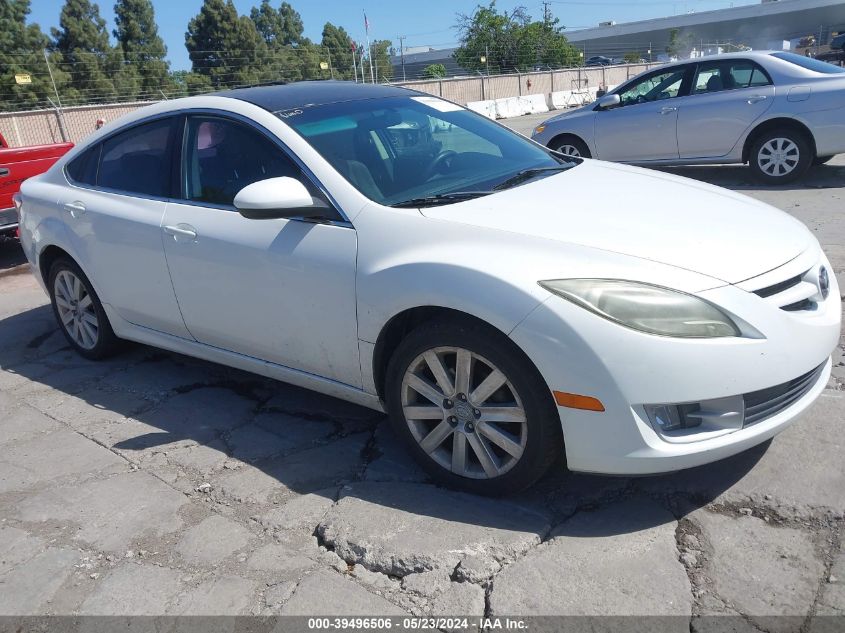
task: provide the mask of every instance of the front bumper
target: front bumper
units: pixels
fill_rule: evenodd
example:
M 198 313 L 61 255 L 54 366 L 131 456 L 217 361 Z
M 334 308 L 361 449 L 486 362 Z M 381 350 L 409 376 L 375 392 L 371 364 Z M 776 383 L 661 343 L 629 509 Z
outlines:
M 830 376 L 830 354 L 839 341 L 841 313 L 838 287 L 832 277 L 830 294 L 811 311 L 789 312 L 776 305 L 777 297 L 762 298 L 753 292 L 753 281 L 721 287 L 699 294 L 757 329 L 764 338 L 679 339 L 645 334 L 614 324 L 558 297 L 550 297 L 511 333 L 511 338 L 533 359 L 550 389 L 598 398 L 605 405 L 604 413 L 559 407 L 569 469 L 578 471 L 620 475 L 661 473 L 696 466 L 728 457 L 774 437 L 810 406 L 823 390 Z M 753 424 L 720 434 L 690 434 L 680 442 L 656 433 L 642 405 L 664 403 L 689 403 L 754 393 L 787 383 L 818 368 L 811 383 L 798 400 Z M 789 279 L 809 263 L 831 267 L 818 250 L 764 276 L 766 285 L 773 277 Z

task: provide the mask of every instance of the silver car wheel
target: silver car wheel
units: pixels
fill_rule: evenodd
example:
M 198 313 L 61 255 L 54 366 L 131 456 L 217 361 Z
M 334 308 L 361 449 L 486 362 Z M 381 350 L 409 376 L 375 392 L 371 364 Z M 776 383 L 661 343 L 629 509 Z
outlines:
M 54 283 L 54 296 L 58 313 L 62 326 L 73 341 L 80 347 L 89 351 L 95 347 L 99 339 L 99 323 L 91 296 L 86 289 L 82 281 L 72 272 L 68 270 L 62 270 L 56 276 Z
M 420 354 L 409 366 L 402 380 L 401 399 L 404 416 L 412 435 L 424 452 L 441 466 L 457 475 L 474 479 L 487 479 L 501 476 L 513 468 L 524 454 L 527 438 L 527 423 L 526 414 L 515 388 L 505 375 L 488 360 L 466 349 L 455 347 L 437 347 Z
M 581 153 L 576 146 L 569 144 L 562 144 L 556 151 L 561 154 L 576 157 L 581 157 Z
M 795 170 L 800 160 L 800 149 L 791 139 L 779 137 L 770 140 L 763 144 L 758 153 L 757 159 L 760 169 L 769 176 L 780 177 L 786 176 Z

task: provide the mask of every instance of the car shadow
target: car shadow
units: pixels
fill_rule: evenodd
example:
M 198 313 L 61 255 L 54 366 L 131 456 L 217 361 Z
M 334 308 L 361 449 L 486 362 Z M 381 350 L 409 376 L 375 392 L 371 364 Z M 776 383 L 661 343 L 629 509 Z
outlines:
M 656 170 L 684 177 L 702 181 L 707 183 L 740 191 L 749 190 L 795 191 L 813 189 L 841 188 L 845 178 L 845 165 L 834 164 L 814 166 L 801 178 L 794 182 L 776 186 L 765 185 L 756 180 L 747 166 L 743 165 L 695 166 L 671 167 L 655 167 Z
M 190 485 L 185 494 L 195 494 L 202 481 L 212 481 L 216 490 L 232 485 L 232 478 L 243 477 L 246 496 L 254 491 L 254 480 L 271 489 L 263 503 L 271 506 L 281 498 L 311 493 L 335 500 L 339 497 L 356 497 L 371 504 L 455 523 L 536 533 L 545 538 L 550 528 L 579 512 L 595 510 L 622 499 L 651 497 L 659 502 L 628 520 L 598 527 L 594 536 L 605 532 L 624 533 L 667 522 L 667 507 L 679 517 L 712 501 L 746 475 L 765 453 L 766 444 L 718 463 L 675 474 L 644 478 L 610 477 L 566 472 L 562 458 L 545 477 L 524 493 L 501 499 L 474 497 L 435 487 L 417 467 L 392 434 L 383 414 L 310 391 L 226 367 L 139 345 L 129 345 L 123 354 L 95 364 L 76 355 L 57 331 L 49 306 L 40 306 L 0 319 L 0 366 L 19 381 L 15 388 L 24 402 L 30 400 L 43 410 L 59 402 L 49 414 L 88 436 L 101 428 L 91 419 L 75 419 L 60 408 L 77 399 L 89 406 L 80 410 L 103 420 L 101 427 L 121 431 L 117 436 L 101 435 L 94 440 L 146 469 L 158 468 L 156 460 L 143 461 L 149 450 L 168 449 L 167 455 L 179 453 L 181 443 L 223 453 L 227 460 L 238 462 L 233 471 L 193 472 L 188 465 Z M 306 437 L 294 448 L 268 454 L 266 448 L 276 438 Z M 249 408 L 249 422 L 228 424 L 226 408 Z M 254 512 L 257 503 L 246 499 L 243 512 Z M 235 448 L 227 441 L 236 431 L 241 439 Z M 235 492 L 226 504 L 243 502 Z
M 26 259 L 20 244 L 17 239 L 7 238 L 0 235 L 0 273 L 20 266 L 26 263 Z

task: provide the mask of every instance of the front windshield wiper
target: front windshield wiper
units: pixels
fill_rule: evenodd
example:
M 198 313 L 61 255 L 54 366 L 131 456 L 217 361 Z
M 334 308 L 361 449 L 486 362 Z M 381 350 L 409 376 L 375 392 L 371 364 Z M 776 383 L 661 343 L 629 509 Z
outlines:
M 554 166 L 523 169 L 507 179 L 493 187 L 494 191 L 510 188 L 528 180 L 535 175 L 547 172 L 565 171 L 579 164 L 575 162 Z
M 439 194 L 411 199 L 390 205 L 395 208 L 409 208 L 441 205 L 462 200 L 467 200 L 489 195 L 493 192 L 490 191 L 461 191 L 457 192 Z

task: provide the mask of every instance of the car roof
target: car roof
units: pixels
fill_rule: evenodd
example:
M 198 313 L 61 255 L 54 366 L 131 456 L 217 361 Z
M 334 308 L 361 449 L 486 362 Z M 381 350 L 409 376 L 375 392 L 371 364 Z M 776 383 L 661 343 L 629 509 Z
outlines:
M 416 91 L 389 85 L 359 83 L 348 81 L 319 80 L 297 82 L 286 84 L 250 87 L 213 93 L 213 96 L 232 98 L 253 104 L 274 113 L 300 107 L 324 105 L 335 103 L 421 94 Z
M 744 51 L 718 54 L 680 60 L 664 64 L 663 67 L 669 67 L 688 64 L 715 61 L 726 59 L 737 59 L 735 58 L 758 60 L 758 61 L 767 60 L 771 60 L 772 53 L 779 52 L 791 52 L 789 51 L 780 51 L 766 50 L 764 51 Z

